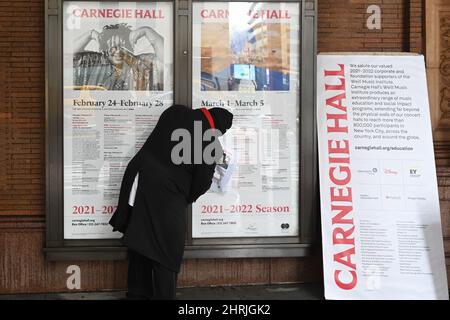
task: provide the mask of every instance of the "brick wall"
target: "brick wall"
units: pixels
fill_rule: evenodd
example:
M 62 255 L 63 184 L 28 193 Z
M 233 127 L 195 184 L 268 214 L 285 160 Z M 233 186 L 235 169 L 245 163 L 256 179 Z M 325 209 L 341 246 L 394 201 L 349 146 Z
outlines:
M 68 265 L 75 263 L 82 267 L 82 290 L 124 289 L 126 283 L 126 262 L 46 262 L 42 253 L 45 236 L 45 165 L 44 54 L 44 0 L 20 0 L 10 1 L 0 0 L 0 48 L 2 55 L 0 62 L 0 272 L 0 293 L 64 291 L 66 278 L 65 269 Z M 319 0 L 319 26 L 318 39 L 319 51 L 401 51 L 410 49 L 416 52 L 422 52 L 422 1 L 380 0 L 363 1 L 359 0 Z M 183 286 L 218 284 L 270 283 L 316 281 L 320 280 L 320 262 L 315 259 L 239 259 L 235 260 L 192 260 L 185 263 L 181 271 L 179 284 Z M 380 4 L 383 16 L 382 31 L 370 31 L 366 29 L 367 7 L 371 4 Z
M 324 0 L 318 0 L 318 7 L 319 14 L 318 21 L 318 52 L 398 52 L 405 51 L 422 52 L 422 0 L 338 0 L 334 1 Z M 381 30 L 368 30 L 367 21 L 371 14 L 366 11 L 370 5 L 378 5 L 381 10 Z
M 424 33 L 425 29 L 424 20 L 424 0 L 411 0 L 410 3 L 409 33 L 410 47 L 410 51 L 420 53 L 424 53 L 425 49 L 424 48 L 424 38 L 425 40 Z
M 44 83 L 45 79 L 44 70 L 44 7 L 42 1 L 2 1 L 0 3 L 0 48 L 2 55 L 0 68 L 2 75 L 0 94 L 1 100 L 0 119 L 1 123 L 2 157 L 1 171 L 2 183 L 0 187 L 0 215 L 27 215 L 42 216 L 44 212 L 44 174 L 45 170 L 44 155 L 44 124 L 45 120 L 44 107 Z

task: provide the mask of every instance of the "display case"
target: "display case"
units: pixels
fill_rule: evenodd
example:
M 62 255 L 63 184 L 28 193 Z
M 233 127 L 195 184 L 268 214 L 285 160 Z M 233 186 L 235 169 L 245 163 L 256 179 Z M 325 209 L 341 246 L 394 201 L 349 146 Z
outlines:
M 163 111 L 173 103 L 182 104 L 194 108 L 220 106 L 228 109 L 234 113 L 234 126 L 222 141 L 227 158 L 223 165 L 217 167 L 210 191 L 187 209 L 187 235 L 184 258 L 299 257 L 309 255 L 314 247 L 318 232 L 318 188 L 315 89 L 317 5 L 315 1 L 272 1 L 258 2 L 218 1 L 76 1 L 46 0 L 46 245 L 44 250 L 48 260 L 113 260 L 126 258 L 126 249 L 120 243 L 121 234 L 113 231 L 108 222 L 116 207 L 122 176 L 128 162 L 143 144 Z

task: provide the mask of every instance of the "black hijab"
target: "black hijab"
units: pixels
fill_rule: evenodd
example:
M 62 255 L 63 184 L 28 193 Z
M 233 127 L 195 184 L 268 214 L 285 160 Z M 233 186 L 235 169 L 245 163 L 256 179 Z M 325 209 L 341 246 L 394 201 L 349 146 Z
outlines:
M 216 128 L 220 131 L 222 135 L 226 133 L 227 130 L 231 128 L 233 119 L 233 114 L 227 110 L 223 108 L 211 108 L 213 109 L 209 109 L 209 111 L 214 121 L 215 127 Z

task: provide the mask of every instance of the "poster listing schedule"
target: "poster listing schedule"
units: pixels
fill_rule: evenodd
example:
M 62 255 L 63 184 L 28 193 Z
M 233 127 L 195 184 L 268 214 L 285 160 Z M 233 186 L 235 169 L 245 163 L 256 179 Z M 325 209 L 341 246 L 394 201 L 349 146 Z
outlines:
M 318 59 L 318 121 L 322 225 L 325 289 L 327 299 L 448 299 L 448 294 L 432 136 L 424 60 L 422 56 L 376 56 L 320 55 Z
M 202 3 L 194 2 L 193 7 L 193 108 L 224 107 L 234 114 L 232 130 L 228 131 L 221 141 L 225 151 L 224 164 L 216 167 L 211 189 L 193 204 L 192 215 L 193 238 L 298 236 L 298 192 L 299 170 L 298 156 L 299 78 L 299 5 L 295 3 L 269 3 L 225 2 Z
M 116 238 L 122 235 L 113 231 L 108 222 L 116 208 L 123 174 L 129 161 L 141 147 L 151 132 L 163 111 L 172 104 L 172 87 L 173 59 L 172 4 L 168 2 L 96 2 L 64 1 L 63 38 L 64 50 L 64 239 L 89 239 Z

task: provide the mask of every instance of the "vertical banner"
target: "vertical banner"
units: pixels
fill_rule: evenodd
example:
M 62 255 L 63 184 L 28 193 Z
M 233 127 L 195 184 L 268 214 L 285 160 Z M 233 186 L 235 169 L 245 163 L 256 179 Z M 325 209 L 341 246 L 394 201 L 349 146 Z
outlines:
M 193 238 L 255 237 L 297 236 L 298 232 L 299 134 L 299 75 L 300 47 L 299 18 L 300 10 L 299 3 L 193 2 L 193 108 L 223 107 L 234 113 L 233 128 L 223 138 L 225 163 L 217 167 L 211 190 L 193 205 L 192 216 Z
M 423 56 L 381 56 L 319 55 L 318 60 L 318 96 L 317 105 L 319 148 L 324 273 L 326 298 L 331 299 L 448 299 L 448 292 L 432 136 L 425 69 Z
M 161 114 L 173 101 L 173 11 L 171 2 L 136 2 L 64 1 L 63 39 L 64 91 L 64 239 L 92 239 L 121 237 L 120 233 L 113 233 L 108 222 L 117 205 L 120 186 L 124 171 L 129 161 L 140 148 L 150 134 Z

